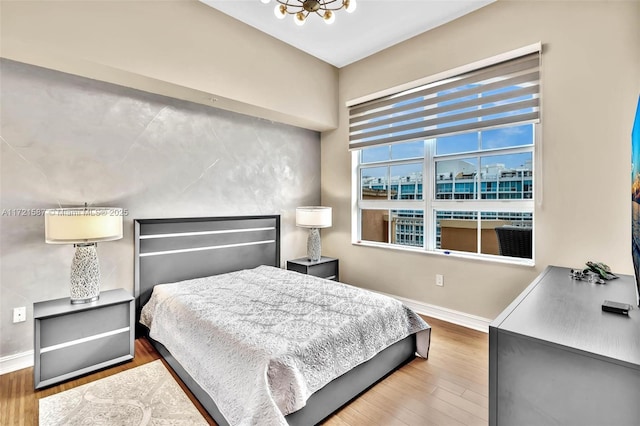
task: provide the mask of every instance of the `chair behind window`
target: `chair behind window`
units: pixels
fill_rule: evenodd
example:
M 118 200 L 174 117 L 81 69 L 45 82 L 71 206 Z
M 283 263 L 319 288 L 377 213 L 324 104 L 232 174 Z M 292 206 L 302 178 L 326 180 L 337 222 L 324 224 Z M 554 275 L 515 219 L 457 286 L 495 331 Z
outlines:
M 495 231 L 497 235 L 500 256 L 506 256 L 532 259 L 532 227 L 524 227 L 505 225 L 506 226 L 496 227 Z

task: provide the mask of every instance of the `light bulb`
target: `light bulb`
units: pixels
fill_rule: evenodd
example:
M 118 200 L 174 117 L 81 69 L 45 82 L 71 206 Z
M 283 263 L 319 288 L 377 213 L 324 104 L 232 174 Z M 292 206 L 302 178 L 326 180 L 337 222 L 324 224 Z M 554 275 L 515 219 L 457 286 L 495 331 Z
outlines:
M 284 19 L 286 16 L 286 12 L 287 10 L 285 5 L 279 4 L 275 6 L 274 12 L 275 16 L 279 19 Z
M 294 15 L 294 21 L 296 24 L 296 25 L 300 26 L 304 25 L 306 21 L 306 17 L 303 12 L 299 12 Z
M 260 1 L 264 4 L 267 4 L 271 1 L 269 0 L 262 0 Z
M 355 11 L 357 6 L 357 4 L 356 0 L 343 0 L 343 4 L 345 7 L 346 12 L 351 13 Z
M 328 24 L 332 24 L 335 20 L 335 15 L 332 11 L 326 10 L 323 17 L 325 23 Z

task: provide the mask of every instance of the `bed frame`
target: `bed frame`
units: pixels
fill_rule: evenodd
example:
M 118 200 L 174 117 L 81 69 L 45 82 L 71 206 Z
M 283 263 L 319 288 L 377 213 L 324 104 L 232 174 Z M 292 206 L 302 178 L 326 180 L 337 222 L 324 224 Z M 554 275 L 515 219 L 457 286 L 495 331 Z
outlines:
M 280 267 L 280 215 L 265 216 L 249 216 L 170 219 L 135 219 L 135 285 L 137 337 L 145 336 L 163 357 L 216 422 L 220 426 L 229 425 L 210 397 L 162 344 L 148 337 L 148 330 L 138 322 L 142 306 L 148 301 L 155 285 L 208 276 L 266 265 Z M 416 350 L 415 335 L 411 335 L 384 350 L 371 359 L 332 381 L 309 398 L 305 407 L 285 417 L 290 425 L 315 425 L 390 373 L 414 358 Z

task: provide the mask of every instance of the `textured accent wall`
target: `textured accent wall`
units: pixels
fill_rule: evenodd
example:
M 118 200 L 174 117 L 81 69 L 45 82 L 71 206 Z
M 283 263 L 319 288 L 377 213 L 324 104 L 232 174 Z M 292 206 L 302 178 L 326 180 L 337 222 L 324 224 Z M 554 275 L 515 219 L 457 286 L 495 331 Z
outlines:
M 103 289 L 121 288 L 133 292 L 133 219 L 140 218 L 274 214 L 282 214 L 282 260 L 305 254 L 306 232 L 295 227 L 295 206 L 319 204 L 320 198 L 320 135 L 316 132 L 269 121 L 2 59 L 0 63 L 1 180 L 0 219 L 0 357 L 31 350 L 33 346 L 32 303 L 38 301 L 68 296 L 70 266 L 74 251 L 73 246 L 44 244 L 44 219 L 39 209 L 81 205 L 85 202 L 95 206 L 117 206 L 127 210 L 123 240 L 98 244 Z M 26 323 L 12 324 L 12 307 L 27 306 Z

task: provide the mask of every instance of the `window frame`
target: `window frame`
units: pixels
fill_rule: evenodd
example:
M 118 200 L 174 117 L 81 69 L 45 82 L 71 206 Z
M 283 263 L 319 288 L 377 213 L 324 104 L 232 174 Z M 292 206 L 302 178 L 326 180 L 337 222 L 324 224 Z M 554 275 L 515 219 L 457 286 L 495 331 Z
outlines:
M 362 169 L 385 166 L 390 170 L 391 166 L 417 162 L 418 157 L 396 160 L 373 161 L 365 163 L 360 162 L 362 150 L 352 151 L 353 182 L 352 191 L 353 208 L 352 213 L 352 244 L 397 250 L 401 250 L 463 258 L 531 266 L 535 266 L 535 208 L 539 182 L 537 178 L 538 172 L 537 150 L 540 142 L 540 123 L 531 123 L 533 127 L 533 143 L 514 147 L 482 150 L 451 154 L 435 154 L 435 139 L 424 140 L 423 175 L 422 180 L 423 200 L 393 200 L 387 194 L 387 200 L 362 200 L 360 182 Z M 462 159 L 471 157 L 480 158 L 488 156 L 530 152 L 532 156 L 532 177 L 533 191 L 531 199 L 488 199 L 458 200 L 454 199 L 440 200 L 435 199 L 436 188 L 435 169 L 436 161 Z M 437 211 L 472 211 L 477 213 L 478 225 L 482 221 L 481 212 L 500 212 L 529 213 L 533 215 L 532 228 L 532 239 L 533 255 L 531 259 L 470 252 L 455 251 L 436 248 Z M 372 241 L 362 239 L 362 226 L 360 215 L 362 210 L 381 210 L 385 211 L 402 210 L 423 210 L 423 246 L 419 247 Z M 480 232 L 477 232 L 479 251 L 481 246 Z M 389 228 L 387 238 L 391 240 Z
M 451 154 L 436 154 L 436 138 L 424 140 L 424 156 L 393 160 L 391 156 L 386 160 L 361 163 L 361 153 L 365 148 L 352 150 L 352 244 L 389 249 L 496 262 L 531 266 L 535 266 L 535 238 L 536 220 L 535 215 L 536 205 L 541 203 L 542 184 L 540 159 L 541 155 L 541 122 L 527 123 L 533 126 L 532 143 L 502 148 L 485 149 Z M 531 179 L 532 183 L 531 198 L 523 199 L 483 199 L 479 198 L 471 200 L 449 199 L 435 199 L 437 182 L 435 171 L 437 161 L 476 158 L 480 169 L 482 157 L 514 154 L 531 152 L 532 172 Z M 481 236 L 480 227 L 483 212 L 499 212 L 530 213 L 532 217 L 532 258 L 521 258 L 481 253 Z M 407 246 L 392 243 L 361 240 L 362 228 L 361 214 L 362 210 L 381 210 L 389 212 L 396 210 L 423 210 L 423 247 Z M 393 166 L 422 161 L 422 200 L 392 200 L 388 191 L 386 200 L 362 200 L 361 176 L 362 170 L 371 167 L 387 167 L 387 180 L 390 186 L 389 171 Z M 471 211 L 477 213 L 478 227 L 477 232 L 478 252 L 454 251 L 436 248 L 437 211 Z M 423 79 L 348 102 L 347 107 L 373 99 L 406 90 L 419 84 L 423 84 L 447 78 L 494 63 L 537 50 L 541 53 L 541 43 L 533 45 Z M 474 179 L 477 188 L 477 197 L 481 197 L 481 181 L 477 173 Z M 391 227 L 388 228 L 387 241 L 391 241 Z M 480 132 L 487 129 L 479 129 L 475 132 Z M 522 193 L 526 192 L 523 186 Z M 380 145 L 390 146 L 395 144 Z

